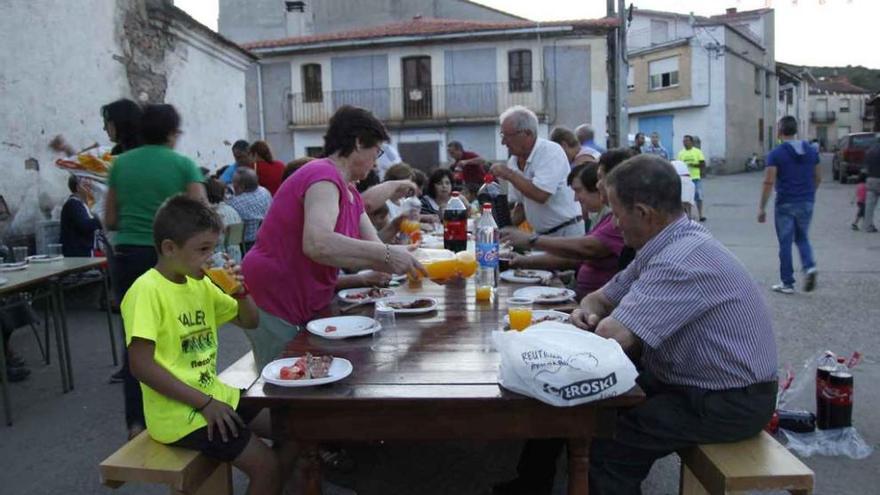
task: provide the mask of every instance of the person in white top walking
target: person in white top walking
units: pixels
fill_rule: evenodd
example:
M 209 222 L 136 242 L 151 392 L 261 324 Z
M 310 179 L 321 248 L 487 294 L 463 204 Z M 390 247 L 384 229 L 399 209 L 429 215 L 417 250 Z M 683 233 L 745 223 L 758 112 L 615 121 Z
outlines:
M 537 137 L 538 118 L 532 111 L 522 106 L 515 106 L 506 110 L 500 117 L 502 142 L 508 149 L 511 156 L 506 164 L 494 164 L 489 173 L 509 183 L 508 199 L 517 204 L 512 213 L 514 224 L 520 224 L 524 217 L 535 231 L 534 238 L 539 235 L 563 237 L 584 236 L 585 229 L 580 207 L 567 183 L 570 167 L 567 155 L 557 143 Z

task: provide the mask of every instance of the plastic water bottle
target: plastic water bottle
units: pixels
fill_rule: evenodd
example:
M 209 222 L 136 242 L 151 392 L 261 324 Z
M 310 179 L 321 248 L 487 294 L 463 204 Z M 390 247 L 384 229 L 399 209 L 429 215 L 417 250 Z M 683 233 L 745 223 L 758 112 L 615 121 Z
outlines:
M 492 207 L 492 212 L 496 223 L 499 228 L 510 226 L 511 224 L 510 214 L 507 196 L 491 174 L 484 175 L 484 183 L 480 188 L 477 194 L 477 199 L 480 204 L 490 203 Z
M 465 204 L 460 197 L 459 192 L 452 192 L 452 197 L 448 202 L 443 214 L 444 234 L 444 248 L 451 251 L 456 252 L 465 251 L 467 248 L 467 228 L 468 210 Z
M 499 229 L 493 217 L 491 204 L 485 203 L 482 209 L 482 214 L 475 227 L 476 233 L 476 256 L 478 264 L 476 283 L 477 289 L 477 300 L 490 300 L 494 291 L 498 284 L 499 268 Z

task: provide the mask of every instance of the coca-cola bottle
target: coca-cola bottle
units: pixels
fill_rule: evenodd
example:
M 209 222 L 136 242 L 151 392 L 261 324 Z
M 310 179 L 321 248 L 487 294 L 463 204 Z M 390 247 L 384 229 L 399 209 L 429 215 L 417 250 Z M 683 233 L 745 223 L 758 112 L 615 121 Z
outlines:
M 459 192 L 454 191 L 443 213 L 444 239 L 444 248 L 451 251 L 456 252 L 465 251 L 467 247 L 467 228 L 468 210 L 461 198 Z
M 829 428 L 842 428 L 852 426 L 853 392 L 853 376 L 849 369 L 845 366 L 845 359 L 839 356 L 837 368 L 830 374 L 828 390 L 829 394 Z
M 830 375 L 836 368 L 836 359 L 834 353 L 827 350 L 819 362 L 816 375 L 816 392 L 815 390 L 817 424 L 818 428 L 823 429 L 828 428 L 829 415 L 828 408 L 828 401 L 823 399 L 823 391 L 827 388 Z
M 484 175 L 484 183 L 480 188 L 477 194 L 477 201 L 482 205 L 486 203 L 490 203 L 492 208 L 492 213 L 498 228 L 503 228 L 511 225 L 510 212 L 507 196 L 491 174 Z

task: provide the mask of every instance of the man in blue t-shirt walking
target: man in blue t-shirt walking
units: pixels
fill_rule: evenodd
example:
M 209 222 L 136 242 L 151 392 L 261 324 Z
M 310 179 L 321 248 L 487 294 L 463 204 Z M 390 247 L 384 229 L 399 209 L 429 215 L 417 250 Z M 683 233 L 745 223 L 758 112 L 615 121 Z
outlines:
M 771 287 L 773 291 L 791 295 L 794 291 L 794 279 L 792 259 L 792 242 L 797 246 L 805 276 L 804 291 L 809 292 L 816 288 L 817 270 L 808 236 L 815 200 L 815 193 L 821 181 L 818 152 L 808 142 L 796 139 L 798 124 L 794 117 L 786 116 L 778 122 L 778 135 L 782 142 L 769 153 L 766 160 L 766 171 L 759 208 L 758 222 L 763 224 L 766 220 L 765 206 L 775 183 L 776 196 L 774 216 L 779 249 L 781 283 Z

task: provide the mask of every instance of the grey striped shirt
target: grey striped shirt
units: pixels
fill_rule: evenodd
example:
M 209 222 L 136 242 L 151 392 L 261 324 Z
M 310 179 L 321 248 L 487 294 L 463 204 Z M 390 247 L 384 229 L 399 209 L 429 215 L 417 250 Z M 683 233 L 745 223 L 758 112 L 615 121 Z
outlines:
M 777 352 L 769 311 L 757 286 L 741 263 L 702 226 L 682 216 L 646 243 L 626 270 L 619 273 L 600 291 L 617 306 L 611 315 L 643 341 L 642 365 L 664 383 L 715 390 L 744 387 L 756 383 L 774 380 L 777 372 Z

